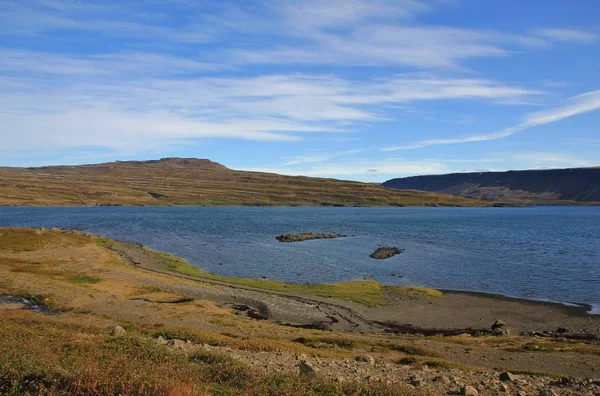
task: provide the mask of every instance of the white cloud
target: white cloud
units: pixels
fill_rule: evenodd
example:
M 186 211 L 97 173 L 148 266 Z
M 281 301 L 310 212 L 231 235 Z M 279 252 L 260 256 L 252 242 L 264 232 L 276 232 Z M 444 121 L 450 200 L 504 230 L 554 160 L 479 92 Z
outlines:
M 361 149 L 354 149 L 350 150 L 337 152 L 320 153 L 318 152 L 308 155 L 303 155 L 297 156 L 284 163 L 283 166 L 292 166 L 301 164 L 314 163 L 321 163 L 325 162 L 341 157 L 349 156 L 361 153 L 365 150 Z
M 543 111 L 528 114 L 522 122 L 514 126 L 495 133 L 476 135 L 465 137 L 441 139 L 429 139 L 416 142 L 411 144 L 394 146 L 383 148 L 382 151 L 391 151 L 417 149 L 430 146 L 477 142 L 495 140 L 507 137 L 532 127 L 549 124 L 555 122 L 571 117 L 600 109 L 600 90 L 597 90 L 579 95 L 570 99 L 570 103 L 566 105 Z
M 208 138 L 235 138 L 265 141 L 298 141 L 305 133 L 325 133 L 336 134 L 353 131 L 359 123 L 381 122 L 389 119 L 385 111 L 398 104 L 418 101 L 455 99 L 514 100 L 539 94 L 539 92 L 480 79 L 445 79 L 426 74 L 408 74 L 373 80 L 350 80 L 330 75 L 278 74 L 242 77 L 198 77 L 196 72 L 212 66 L 176 57 L 142 53 L 101 54 L 93 56 L 64 56 L 39 52 L 0 50 L 0 69 L 8 76 L 0 79 L 0 119 L 4 133 L 13 136 L 4 143 L 18 145 L 27 139 L 65 147 L 88 146 L 144 150 L 150 145 L 180 144 L 187 139 Z
M 573 29 L 547 28 L 542 29 L 538 29 L 533 33 L 539 36 L 545 38 L 560 42 L 590 43 L 593 43 L 598 41 L 600 37 L 599 35 L 591 33 Z
M 245 168 L 245 170 L 284 174 L 295 176 L 327 177 L 333 175 L 337 177 L 361 177 L 365 179 L 374 177 L 375 176 L 382 180 L 392 176 L 396 176 L 423 174 L 436 174 L 449 172 L 451 169 L 441 162 L 425 161 L 415 161 L 400 159 L 386 159 L 377 161 L 356 161 L 351 164 L 345 163 L 331 163 L 312 166 L 301 168 L 291 167 Z

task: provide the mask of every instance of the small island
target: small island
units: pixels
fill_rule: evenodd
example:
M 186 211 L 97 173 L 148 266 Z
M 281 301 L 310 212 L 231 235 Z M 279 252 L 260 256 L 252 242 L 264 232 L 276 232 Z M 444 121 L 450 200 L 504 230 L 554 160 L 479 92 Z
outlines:
M 346 237 L 349 236 L 344 234 L 330 233 L 314 233 L 310 233 L 290 234 L 282 234 L 276 237 L 277 240 L 281 242 L 296 242 L 309 240 L 320 239 L 329 239 Z
M 400 249 L 396 247 L 380 247 L 371 254 L 370 257 L 374 259 L 386 259 L 402 253 L 404 252 L 404 249 Z

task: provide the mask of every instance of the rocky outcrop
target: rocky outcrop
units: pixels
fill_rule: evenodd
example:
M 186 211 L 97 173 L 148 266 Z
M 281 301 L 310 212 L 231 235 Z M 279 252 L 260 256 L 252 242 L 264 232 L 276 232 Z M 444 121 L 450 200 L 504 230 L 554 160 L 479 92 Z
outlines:
M 296 242 L 309 240 L 320 239 L 331 239 L 345 237 L 349 236 L 344 234 L 330 233 L 314 233 L 310 233 L 290 234 L 282 234 L 276 237 L 277 240 L 281 242 Z
M 386 259 L 402 253 L 404 252 L 404 249 L 400 249 L 396 247 L 381 247 L 377 249 L 371 254 L 370 253 L 370 257 L 374 259 Z

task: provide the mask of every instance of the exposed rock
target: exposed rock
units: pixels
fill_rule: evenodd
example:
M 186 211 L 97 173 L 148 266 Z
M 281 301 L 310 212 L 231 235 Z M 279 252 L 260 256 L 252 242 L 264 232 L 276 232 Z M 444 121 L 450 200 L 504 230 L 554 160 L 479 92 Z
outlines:
M 404 252 L 404 249 L 400 249 L 396 247 L 381 247 L 377 249 L 371 254 L 370 253 L 370 257 L 374 259 L 386 259 L 402 253 Z
M 169 339 L 168 345 L 169 345 L 175 348 L 182 349 L 184 348 L 186 344 L 184 341 L 177 339 L 171 339 L 170 341 Z
M 165 345 L 168 344 L 168 341 L 166 340 L 161 336 L 160 335 L 157 339 L 157 343 L 161 345 Z
M 368 364 L 373 365 L 375 364 L 375 360 L 372 356 L 368 355 L 362 355 L 356 357 L 356 361 L 370 363 Z
M 461 389 L 460 394 L 464 396 L 478 396 L 479 394 L 479 392 L 472 386 L 466 386 L 462 388 Z
M 516 376 L 509 372 L 504 372 L 500 374 L 499 379 L 502 381 L 514 381 L 516 378 Z
M 299 234 L 282 234 L 276 237 L 277 240 L 281 242 L 295 242 L 308 240 L 319 239 L 331 239 L 345 237 L 349 236 L 344 234 L 328 233 L 303 233 Z
M 309 363 L 305 360 L 301 360 L 299 364 L 299 371 L 301 376 L 310 377 L 315 377 L 316 375 L 316 371 L 314 367 Z
M 534 351 L 537 351 L 541 349 L 539 345 L 532 343 L 528 343 L 523 346 L 523 349 Z
M 123 336 L 127 334 L 127 331 L 122 327 L 118 325 L 111 330 L 111 336 Z
M 491 327 L 491 331 L 493 335 L 500 336 L 509 336 L 514 334 L 513 330 L 510 327 L 507 323 L 501 320 L 496 320 Z

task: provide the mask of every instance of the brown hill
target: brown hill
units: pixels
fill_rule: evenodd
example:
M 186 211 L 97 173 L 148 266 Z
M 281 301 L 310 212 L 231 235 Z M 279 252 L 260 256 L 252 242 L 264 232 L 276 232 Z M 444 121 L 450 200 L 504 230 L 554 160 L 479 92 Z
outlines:
M 428 192 L 391 190 L 374 184 L 328 179 L 286 176 L 269 173 L 238 171 L 206 159 L 165 158 L 151 161 L 122 161 L 92 165 L 70 166 L 49 166 L 34 168 L 0 167 L 0 205 L 64 206 L 69 205 L 287 205 L 310 206 L 476 206 L 489 205 L 480 201 Z

